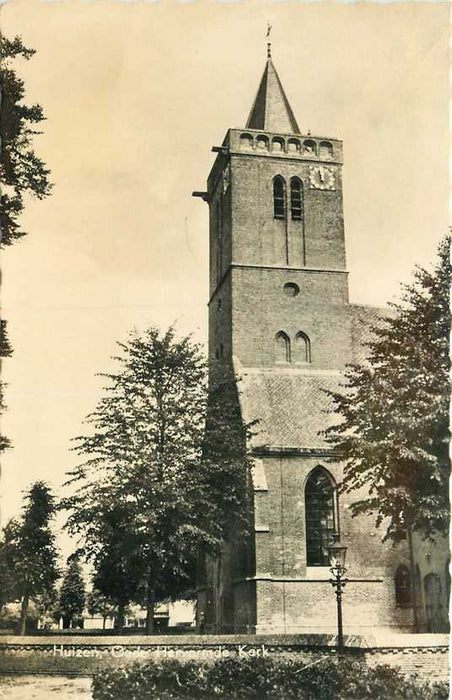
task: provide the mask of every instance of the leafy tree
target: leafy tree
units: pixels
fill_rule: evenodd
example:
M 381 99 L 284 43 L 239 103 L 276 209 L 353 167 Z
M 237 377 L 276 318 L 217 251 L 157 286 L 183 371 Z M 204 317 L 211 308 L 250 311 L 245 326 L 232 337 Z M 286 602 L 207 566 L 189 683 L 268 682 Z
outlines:
M 96 583 L 102 592 L 120 603 L 113 589 L 120 590 L 127 579 L 129 600 L 136 600 L 143 596 L 147 606 L 147 631 L 153 632 L 153 614 L 156 597 L 176 595 L 193 581 L 197 551 L 200 544 L 214 549 L 225 535 L 225 522 L 219 515 L 228 507 L 230 520 L 238 520 L 244 496 L 243 482 L 244 464 L 225 459 L 216 464 L 207 455 L 204 433 L 207 403 L 206 363 L 199 346 L 192 343 L 189 336 L 177 341 L 173 327 L 163 333 L 151 327 L 141 337 L 134 332 L 128 342 L 120 345 L 122 356 L 115 358 L 121 366 L 117 373 L 105 375 L 109 381 L 105 395 L 87 421 L 93 429 L 91 434 L 77 438 L 77 452 L 89 458 L 72 472 L 70 481 L 78 490 L 63 503 L 71 512 L 67 526 L 72 533 L 84 535 L 84 551 L 93 562 L 98 575 Z M 233 437 L 223 430 L 222 438 Z M 236 500 L 231 502 L 230 493 L 236 494 Z
M 0 116 L 2 133 L 1 148 L 0 180 L 2 187 L 0 217 L 1 246 L 9 245 L 26 233 L 20 229 L 18 219 L 24 207 L 24 196 L 26 192 L 40 199 L 50 194 L 51 186 L 48 179 L 49 171 L 43 162 L 34 152 L 32 146 L 33 137 L 40 133 L 35 126 L 45 119 L 41 106 L 37 104 L 28 107 L 22 102 L 25 96 L 24 82 L 17 75 L 11 66 L 11 62 L 18 57 L 28 60 L 34 55 L 35 51 L 24 46 L 20 37 L 10 40 L 1 36 L 0 41 L 0 71 L 2 90 L 2 96 L 0 108 Z
M 59 598 L 59 611 L 63 618 L 65 627 L 72 627 L 74 624 L 82 615 L 86 600 L 85 585 L 79 559 L 77 555 L 71 555 L 67 561 L 67 566 L 61 587 Z
M 0 357 L 8 357 L 12 355 L 12 348 L 8 338 L 6 321 L 2 319 L 0 322 Z
M 392 313 L 373 328 L 373 339 L 368 344 L 369 355 L 366 364 L 352 365 L 347 369 L 343 393 L 333 393 L 334 410 L 342 420 L 326 431 L 326 436 L 344 464 L 344 489 L 349 492 L 362 488 L 361 498 L 352 505 L 352 514 L 375 513 L 378 525 L 386 519 L 387 527 L 385 538 L 397 542 L 416 530 L 429 537 L 447 533 L 449 525 L 448 481 L 450 472 L 448 456 L 450 383 L 449 340 L 450 320 L 449 297 L 451 272 L 450 253 L 450 236 L 440 244 L 437 263 L 433 271 L 416 267 L 413 284 L 404 285 L 401 301 L 390 305 Z
M 15 525 L 14 521 L 10 521 L 4 528 L 0 542 L 0 612 L 6 604 L 15 600 L 19 597 L 16 579 L 14 575 L 14 555 L 13 534 L 15 530 Z
M 31 615 L 33 616 L 33 611 L 37 626 L 40 625 L 41 629 L 50 629 L 53 624 L 59 620 L 58 599 L 57 591 L 54 589 L 50 592 L 45 592 L 33 598 L 31 607 L 32 611 Z
M 44 593 L 51 594 L 56 581 L 59 577 L 59 571 L 57 565 L 57 553 L 55 545 L 55 538 L 50 528 L 50 523 L 55 511 L 55 505 L 53 496 L 48 486 L 42 481 L 37 481 L 31 487 L 26 495 L 22 516 L 19 520 L 11 520 L 5 530 L 5 562 L 14 577 L 14 588 L 17 597 L 21 599 L 21 611 L 19 627 L 19 634 L 25 634 L 26 621 L 30 598 L 38 596 Z
M 1 139 L 0 180 L 1 187 L 0 204 L 0 246 L 7 246 L 26 234 L 20 228 L 18 220 L 24 208 L 24 194 L 29 193 L 40 199 L 49 195 L 51 188 L 48 178 L 49 172 L 42 161 L 34 152 L 32 146 L 33 137 L 41 132 L 35 130 L 35 125 L 44 120 L 42 108 L 37 104 L 28 107 L 22 102 L 25 96 L 24 82 L 18 77 L 10 63 L 19 56 L 28 61 L 36 52 L 24 46 L 20 37 L 15 37 L 12 41 L 0 35 L 0 73 L 1 85 L 0 108 Z M 0 358 L 9 356 L 12 352 L 6 334 L 6 321 L 1 320 Z M 11 446 L 9 439 L 0 434 L 0 452 Z M 0 382 L 0 414 L 5 410 L 3 399 L 3 384 Z
M 0 323 L 0 372 L 1 368 L 2 358 L 12 356 L 12 348 L 9 341 L 7 333 L 7 325 L 5 320 L 1 318 Z M 0 434 L 0 453 L 11 446 L 10 440 L 5 436 Z M 5 406 L 3 399 L 4 382 L 0 382 L 0 414 L 4 412 Z
M 132 520 L 133 514 L 119 503 L 108 512 L 98 519 L 99 533 L 102 540 L 93 560 L 95 571 L 93 582 L 96 589 L 108 599 L 112 600 L 116 607 L 115 627 L 119 632 L 123 628 L 126 607 L 132 602 L 138 602 L 143 603 L 143 584 L 146 574 L 146 563 L 141 555 L 142 535 L 139 536 Z
M 87 598 L 87 608 L 90 615 L 100 615 L 103 620 L 103 629 L 105 629 L 107 618 L 115 616 L 116 611 L 116 607 L 113 601 L 102 593 L 94 584 L 93 587 Z

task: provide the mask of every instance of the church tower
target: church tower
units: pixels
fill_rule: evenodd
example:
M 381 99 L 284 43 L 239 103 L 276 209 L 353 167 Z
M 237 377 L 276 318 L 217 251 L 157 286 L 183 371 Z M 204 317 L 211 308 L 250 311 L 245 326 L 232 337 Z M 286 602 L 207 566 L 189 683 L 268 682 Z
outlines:
M 240 414 L 245 424 L 257 420 L 257 432 L 249 446 L 254 458 L 254 531 L 247 558 L 232 549 L 217 562 L 209 563 L 198 597 L 198 625 L 207 632 L 335 632 L 335 599 L 330 582 L 327 545 L 335 532 L 349 545 L 347 594 L 344 598 L 344 615 L 350 632 L 358 633 L 380 628 L 412 629 L 414 617 L 412 599 L 402 589 L 415 584 L 409 580 L 410 558 L 404 542 L 396 549 L 383 544 L 371 518 L 351 518 L 348 506 L 351 496 L 337 493 L 342 471 L 322 433 L 334 419 L 328 392 L 338 390 L 345 364 L 363 359 L 369 323 L 378 319 L 382 310 L 349 304 L 345 249 L 342 186 L 343 143 L 335 137 L 314 135 L 300 128 L 272 60 L 270 54 L 245 128 L 229 129 L 221 146 L 213 147 L 216 157 L 204 192 L 193 192 L 209 204 L 210 230 L 209 354 L 212 367 L 220 365 L 236 380 Z
M 235 356 L 243 366 L 273 366 L 275 362 L 314 363 L 319 367 L 327 367 L 330 361 L 323 351 L 310 355 L 310 342 L 323 349 L 328 343 L 316 341 L 320 329 L 309 309 L 309 302 L 315 301 L 325 306 L 324 315 L 330 305 L 345 304 L 348 299 L 342 200 L 342 144 L 339 140 L 302 134 L 272 61 L 269 56 L 245 129 L 229 129 L 221 147 L 212 149 L 218 153 L 208 181 L 207 193 L 199 193 L 210 205 L 210 266 L 209 339 L 211 356 L 222 361 Z M 303 319 L 292 316 L 295 303 L 302 313 Z

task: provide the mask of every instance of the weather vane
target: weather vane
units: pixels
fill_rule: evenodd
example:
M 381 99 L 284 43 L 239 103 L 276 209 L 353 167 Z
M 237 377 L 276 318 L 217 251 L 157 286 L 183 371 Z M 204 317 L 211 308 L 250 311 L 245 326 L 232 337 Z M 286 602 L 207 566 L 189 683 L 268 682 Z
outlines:
M 269 21 L 268 20 L 267 27 L 267 31 L 266 36 L 268 40 L 270 39 L 270 34 L 272 27 Z M 271 42 L 269 41 L 267 43 L 267 57 L 270 58 L 271 56 Z

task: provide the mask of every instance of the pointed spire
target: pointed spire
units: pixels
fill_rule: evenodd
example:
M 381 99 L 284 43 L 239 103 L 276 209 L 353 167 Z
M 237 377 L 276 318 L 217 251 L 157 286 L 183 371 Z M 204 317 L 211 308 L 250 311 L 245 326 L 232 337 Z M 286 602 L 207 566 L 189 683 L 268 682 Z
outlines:
M 267 43 L 267 62 L 252 109 L 247 122 L 246 127 L 252 129 L 258 129 L 270 132 L 289 133 L 301 133 L 298 125 L 271 58 L 271 42 Z M 269 37 L 270 25 L 267 31 L 267 37 Z

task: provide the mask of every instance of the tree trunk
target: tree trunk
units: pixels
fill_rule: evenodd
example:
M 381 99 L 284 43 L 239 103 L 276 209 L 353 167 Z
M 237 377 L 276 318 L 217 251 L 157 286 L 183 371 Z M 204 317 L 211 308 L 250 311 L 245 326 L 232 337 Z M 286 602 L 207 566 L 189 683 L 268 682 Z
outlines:
M 147 596 L 147 605 L 146 628 L 146 634 L 154 634 L 155 630 L 154 621 L 155 599 L 155 594 L 153 582 L 149 581 L 148 583 Z
M 103 616 L 103 630 L 105 630 L 106 626 L 106 618 L 107 620 L 106 616 Z
M 122 602 L 118 604 L 117 616 L 115 622 L 115 627 L 118 632 L 121 632 L 124 626 L 125 610 L 125 604 L 126 603 Z
M 419 623 L 418 606 L 416 586 L 416 582 L 415 567 L 413 546 L 412 535 L 412 530 L 410 525 L 407 529 L 408 542 L 409 548 L 410 565 L 411 575 L 411 582 L 412 598 L 413 612 L 414 630 L 417 634 L 419 631 Z
M 26 631 L 26 624 L 28 611 L 29 599 L 29 594 L 27 589 L 22 597 L 20 618 L 19 627 L 19 635 L 24 636 Z

